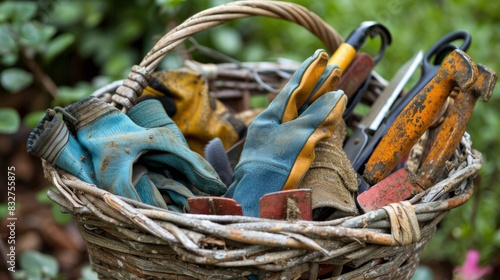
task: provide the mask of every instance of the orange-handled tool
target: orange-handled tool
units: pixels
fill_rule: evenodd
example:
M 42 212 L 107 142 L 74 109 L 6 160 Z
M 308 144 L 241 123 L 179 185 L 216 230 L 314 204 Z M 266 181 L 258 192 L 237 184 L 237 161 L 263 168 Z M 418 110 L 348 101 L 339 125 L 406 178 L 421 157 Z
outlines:
M 403 156 L 409 152 L 411 148 L 431 125 L 433 121 L 439 113 L 453 89 L 457 86 L 463 91 L 467 90 L 476 81 L 478 74 L 477 67 L 469 56 L 464 52 L 457 49 L 450 54 L 443 63 L 435 77 L 420 91 L 402 111 L 389 129 L 376 148 L 367 162 L 363 176 L 370 185 L 374 185 L 389 175 Z
M 406 199 L 434 185 L 443 173 L 446 167 L 446 161 L 450 159 L 458 146 L 464 134 L 468 121 L 472 114 L 477 98 L 482 97 L 483 101 L 487 101 L 491 96 L 496 82 L 497 76 L 495 72 L 481 65 L 477 65 L 478 77 L 475 83 L 467 90 L 462 90 L 455 98 L 453 105 L 448 109 L 443 122 L 437 127 L 430 130 L 434 135 L 430 139 L 430 144 L 426 149 L 430 152 L 423 158 L 419 170 L 414 174 L 403 168 L 396 171 L 357 197 L 358 204 L 365 212 L 372 211 L 392 203 L 398 202 Z
M 451 157 L 458 146 L 466 130 L 467 124 L 473 112 L 477 100 L 480 96 L 484 102 L 489 100 L 493 92 L 497 78 L 497 74 L 492 70 L 480 64 L 477 65 L 478 73 L 478 77 L 476 81 L 468 90 L 462 91 L 456 96 L 452 107 L 448 109 L 445 119 L 439 126 L 431 131 L 434 135 L 433 140 L 430 147 L 428 148 L 429 152 L 423 160 L 423 162 L 418 170 L 418 174 L 417 184 L 424 189 L 426 189 L 435 184 L 436 181 L 443 172 L 445 167 L 445 162 Z

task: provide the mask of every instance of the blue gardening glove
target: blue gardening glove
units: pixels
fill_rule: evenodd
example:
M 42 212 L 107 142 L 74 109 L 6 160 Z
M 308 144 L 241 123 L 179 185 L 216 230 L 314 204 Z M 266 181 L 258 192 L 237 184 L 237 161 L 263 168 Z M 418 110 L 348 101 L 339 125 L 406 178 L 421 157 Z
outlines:
M 132 186 L 134 186 L 136 191 L 140 198 L 140 200 L 144 203 L 162 208 L 167 209 L 167 205 L 160 191 L 156 186 L 154 182 L 150 178 L 150 174 L 147 169 L 147 168 L 140 164 L 134 164 L 132 174 Z
M 169 206 L 169 210 L 171 205 L 176 206 L 172 210 L 180 209 L 184 209 L 189 210 L 188 201 L 188 197 L 194 197 L 194 194 L 190 190 L 180 183 L 161 174 L 150 172 L 148 177 L 162 193 L 166 193 L 169 197 L 172 202 Z M 186 212 L 185 210 L 181 212 Z
M 169 131 L 175 136 L 175 141 L 171 143 L 166 144 L 169 148 L 169 153 L 148 153 L 143 155 L 140 160 L 148 168 L 166 170 L 170 173 L 169 178 L 179 182 L 186 186 L 190 192 L 197 194 L 205 194 L 218 196 L 225 193 L 226 187 L 210 164 L 200 155 L 190 150 L 186 140 L 177 126 L 167 114 L 162 104 L 157 100 L 149 99 L 140 102 L 130 109 L 128 115 L 133 122 L 141 127 L 150 128 L 164 128 Z
M 327 66 L 328 56 L 326 52 L 319 50 L 302 63 L 289 81 L 271 104 L 252 123 L 249 128 L 245 144 L 239 161 L 235 169 L 234 180 L 227 193 L 226 197 L 232 197 L 242 206 L 244 215 L 258 217 L 259 213 L 259 199 L 265 194 L 282 190 L 296 189 L 309 168 L 315 156 L 314 147 L 321 140 L 331 136 L 345 109 L 347 99 L 342 91 L 331 91 L 339 79 L 340 69 L 334 65 Z
M 160 99 L 162 98 L 153 98 L 143 99 L 141 98 L 137 104 L 131 108 L 127 114 L 131 120 L 139 126 L 146 128 L 152 128 L 163 127 L 170 130 L 174 134 L 181 144 L 189 148 L 187 141 L 180 130 L 167 113 L 165 108 Z
M 82 147 L 71 133 L 62 119 L 57 116 L 55 110 L 47 110 L 46 114 L 35 128 L 29 135 L 27 143 L 27 150 L 29 154 L 39 157 L 56 166 L 72 174 L 81 180 L 90 184 L 95 184 L 94 170 L 90 153 Z

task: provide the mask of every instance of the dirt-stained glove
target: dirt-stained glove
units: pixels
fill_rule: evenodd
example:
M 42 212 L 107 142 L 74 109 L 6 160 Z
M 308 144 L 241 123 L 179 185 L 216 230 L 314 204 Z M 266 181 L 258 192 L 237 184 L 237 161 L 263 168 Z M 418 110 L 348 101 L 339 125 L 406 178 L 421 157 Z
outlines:
M 331 136 L 345 109 L 346 103 L 346 98 L 342 91 L 331 91 L 338 80 L 340 75 L 340 70 L 337 66 L 331 65 L 327 66 L 328 60 L 328 55 L 324 50 L 319 50 L 301 64 L 287 84 L 269 106 L 252 123 L 249 128 L 245 144 L 239 161 L 235 169 L 234 180 L 226 194 L 227 197 L 233 197 L 242 207 L 245 216 L 259 216 L 259 199 L 265 194 L 282 190 L 296 189 L 309 168 L 315 156 L 314 149 L 318 142 Z
M 77 120 L 73 125 L 79 142 L 91 153 L 98 186 L 115 194 L 140 201 L 141 197 L 131 182 L 133 165 L 140 157 L 147 155 L 154 158 L 151 162 L 157 162 L 157 169 L 167 169 L 184 177 L 186 181 L 213 195 L 221 195 L 226 188 L 206 161 L 202 161 L 203 158 L 186 147 L 171 130 L 163 127 L 149 128 L 140 127 L 127 116 L 111 105 L 91 96 L 67 107 L 66 111 Z
M 211 140 L 217 137 L 221 139 L 226 150 L 244 136 L 246 132 L 246 126 L 229 112 L 223 103 L 210 95 L 207 80 L 201 74 L 191 70 L 185 69 L 178 69 L 174 70 L 164 70 L 153 73 L 148 87 L 145 88 L 140 98 L 159 98 L 166 110 L 185 137 L 191 149 L 203 156 L 205 145 Z
M 70 173 L 86 183 L 95 184 L 95 174 L 90 153 L 84 148 L 80 144 L 70 132 L 63 120 L 57 116 L 55 110 L 49 109 L 34 130 L 29 135 L 27 143 L 27 150 L 29 154 L 39 157 L 56 166 Z

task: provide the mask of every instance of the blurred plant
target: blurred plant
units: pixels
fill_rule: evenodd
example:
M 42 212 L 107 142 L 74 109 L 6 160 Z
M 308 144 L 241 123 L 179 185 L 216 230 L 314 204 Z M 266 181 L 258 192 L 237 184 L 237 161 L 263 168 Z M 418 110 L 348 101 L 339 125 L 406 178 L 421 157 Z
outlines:
M 68 278 L 59 273 L 59 263 L 54 257 L 35 251 L 26 251 L 21 254 L 19 262 L 20 270 L 17 270 L 13 275 L 15 279 L 20 280 L 64 280 Z M 88 266 L 84 266 L 81 271 L 81 276 L 80 280 L 97 280 L 98 278 L 96 273 Z
M 491 273 L 493 269 L 491 266 L 481 267 L 479 265 L 480 253 L 476 250 L 469 250 L 466 255 L 466 258 L 463 266 L 455 268 L 454 273 L 454 278 L 452 279 L 459 280 L 478 280 L 483 279 L 486 275 Z
M 63 225 L 68 223 L 72 220 L 72 216 L 68 214 L 61 211 L 62 210 L 61 206 L 56 203 L 47 197 L 47 191 L 52 187 L 47 187 L 37 192 L 36 197 L 37 201 L 41 203 L 50 205 L 51 207 L 52 216 L 54 220 L 57 224 Z

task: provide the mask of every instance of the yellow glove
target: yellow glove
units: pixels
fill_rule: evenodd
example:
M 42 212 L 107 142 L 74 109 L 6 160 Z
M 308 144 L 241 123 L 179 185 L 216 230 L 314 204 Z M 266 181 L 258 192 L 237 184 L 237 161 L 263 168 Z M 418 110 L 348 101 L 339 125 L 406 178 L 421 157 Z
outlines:
M 164 70 L 153 73 L 149 86 L 142 93 L 141 98 L 154 97 L 167 99 L 162 102 L 165 107 L 175 107 L 173 108 L 165 108 L 167 112 L 174 112 L 171 117 L 183 134 L 192 150 L 202 155 L 204 154 L 204 148 L 209 141 L 217 137 L 221 139 L 225 149 L 228 149 L 245 135 L 246 131 L 246 127 L 243 122 L 235 118 L 227 109 L 223 103 L 210 95 L 207 80 L 200 74 L 194 71 L 185 69 L 179 69 L 175 70 Z

